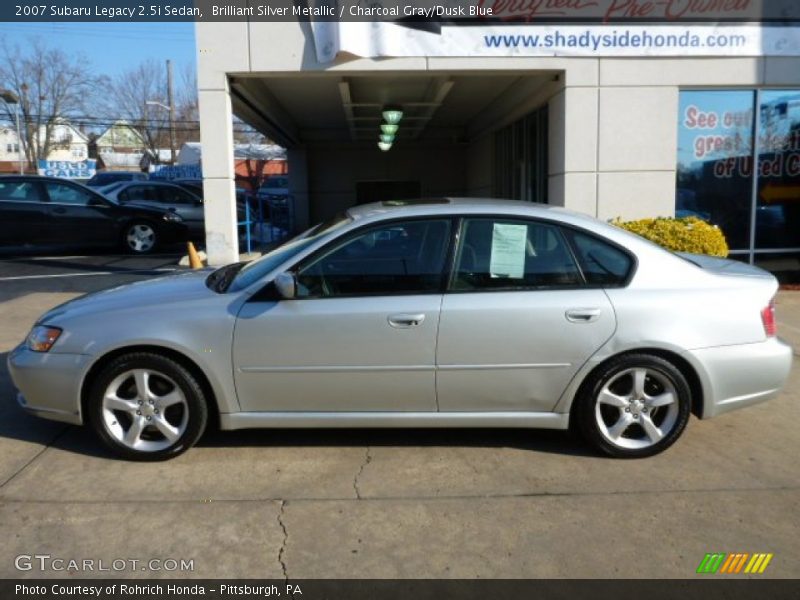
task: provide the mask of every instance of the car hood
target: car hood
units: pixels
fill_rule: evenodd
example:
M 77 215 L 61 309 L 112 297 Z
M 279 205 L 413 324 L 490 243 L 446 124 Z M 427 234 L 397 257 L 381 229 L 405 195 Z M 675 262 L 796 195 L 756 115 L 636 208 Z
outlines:
M 120 209 L 141 213 L 147 213 L 155 217 L 161 217 L 169 210 L 162 205 L 154 201 L 140 200 L 121 202 L 114 194 L 104 195 L 104 197 Z
M 129 309 L 144 310 L 148 308 L 161 308 L 166 304 L 179 304 L 217 295 L 205 286 L 205 280 L 212 269 L 201 269 L 127 284 L 88 294 L 62 304 L 52 309 L 40 317 L 39 323 L 56 325 L 60 322 L 78 316 L 89 314 L 93 317 L 102 318 L 103 313 L 122 311 Z

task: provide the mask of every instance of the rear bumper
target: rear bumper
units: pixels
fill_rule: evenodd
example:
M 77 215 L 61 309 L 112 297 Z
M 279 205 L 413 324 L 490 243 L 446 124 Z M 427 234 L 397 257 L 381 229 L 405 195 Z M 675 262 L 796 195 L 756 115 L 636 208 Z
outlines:
M 760 403 L 774 398 L 782 391 L 791 370 L 793 351 L 791 347 L 777 338 L 771 338 L 761 343 L 700 349 L 687 352 L 690 358 L 704 374 L 703 378 L 704 398 L 702 418 L 710 418 L 730 411 Z
M 91 357 L 77 354 L 39 353 L 28 350 L 24 345 L 20 345 L 9 354 L 7 362 L 12 381 L 18 390 L 17 401 L 22 408 L 31 414 L 52 420 L 76 424 L 83 423 L 80 408 L 80 381 Z

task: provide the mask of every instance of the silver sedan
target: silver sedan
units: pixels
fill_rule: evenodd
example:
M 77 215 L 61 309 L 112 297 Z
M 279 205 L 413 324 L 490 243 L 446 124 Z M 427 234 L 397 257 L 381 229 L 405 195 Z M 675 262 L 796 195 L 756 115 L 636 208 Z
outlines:
M 573 424 L 597 450 L 616 457 L 646 457 L 666 449 L 681 435 L 691 414 L 703 419 L 774 398 L 788 380 L 792 350 L 776 337 L 773 299 L 778 284 L 771 274 L 740 262 L 673 254 L 609 224 L 566 210 L 518 202 L 446 199 L 364 205 L 316 227 L 253 262 L 141 282 L 85 296 L 46 312 L 7 360 L 21 406 L 41 417 L 90 426 L 113 451 L 132 459 L 154 460 L 174 457 L 196 443 L 212 416 L 223 429 L 307 427 L 505 427 L 566 429 Z

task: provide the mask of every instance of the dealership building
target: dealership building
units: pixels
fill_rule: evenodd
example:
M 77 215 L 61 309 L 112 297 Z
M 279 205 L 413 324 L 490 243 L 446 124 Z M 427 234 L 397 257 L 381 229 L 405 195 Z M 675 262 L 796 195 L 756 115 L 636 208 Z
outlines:
M 536 24 L 536 18 L 512 25 L 493 21 L 483 24 L 261 21 L 198 22 L 196 26 L 199 63 L 198 77 L 207 227 L 207 249 L 212 265 L 238 259 L 231 118 L 235 114 L 287 149 L 290 190 L 298 229 L 327 218 L 356 204 L 393 198 L 460 196 L 515 199 L 557 205 L 605 219 L 695 215 L 721 226 L 734 256 L 775 269 L 800 269 L 800 31 L 786 22 L 754 23 L 753 2 L 727 2 L 722 25 L 676 20 L 660 23 L 592 22 L 593 14 L 574 22 Z M 402 113 L 397 128 L 380 129 Z

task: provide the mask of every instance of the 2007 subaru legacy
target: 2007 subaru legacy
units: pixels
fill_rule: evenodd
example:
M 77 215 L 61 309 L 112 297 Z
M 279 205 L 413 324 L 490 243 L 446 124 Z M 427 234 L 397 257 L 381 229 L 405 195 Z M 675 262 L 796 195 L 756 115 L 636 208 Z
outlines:
M 611 225 L 561 209 L 511 201 L 444 199 L 364 205 L 314 228 L 255 261 L 140 282 L 84 296 L 45 313 L 7 361 L 23 407 L 38 416 L 78 424 L 88 423 L 111 449 L 130 459 L 154 460 L 176 456 L 196 443 L 212 414 L 223 429 L 301 427 L 506 427 L 567 429 L 571 421 L 598 450 L 617 457 L 645 457 L 666 449 L 682 434 L 691 412 L 704 419 L 775 397 L 787 380 L 792 360 L 791 348 L 776 338 L 773 298 L 778 284 L 770 273 L 741 263 L 708 257 L 678 256 Z

